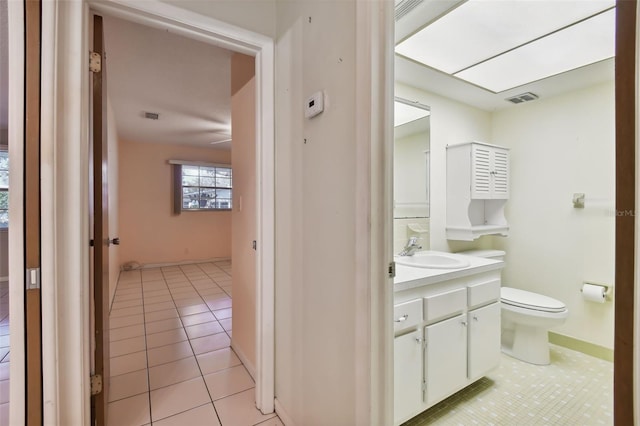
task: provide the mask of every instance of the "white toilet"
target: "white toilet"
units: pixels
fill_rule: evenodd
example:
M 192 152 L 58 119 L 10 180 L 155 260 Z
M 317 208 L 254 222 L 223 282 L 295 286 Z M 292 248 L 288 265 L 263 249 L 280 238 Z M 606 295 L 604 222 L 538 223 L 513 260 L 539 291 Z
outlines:
M 548 329 L 562 325 L 570 313 L 564 303 L 550 297 L 527 291 L 503 286 L 501 291 L 502 334 L 501 339 L 502 351 L 513 357 L 532 364 L 545 365 L 550 363 L 548 339 Z M 499 260 L 504 260 L 505 251 L 496 250 L 474 250 L 458 253 L 462 254 Z

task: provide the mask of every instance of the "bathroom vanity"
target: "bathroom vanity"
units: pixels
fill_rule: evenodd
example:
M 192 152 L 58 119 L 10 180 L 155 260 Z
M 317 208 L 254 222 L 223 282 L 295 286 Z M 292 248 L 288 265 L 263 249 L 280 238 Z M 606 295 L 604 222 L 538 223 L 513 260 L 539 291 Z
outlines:
M 500 363 L 500 273 L 504 262 L 494 260 L 438 252 L 420 252 L 409 258 L 397 258 L 397 274 L 394 283 L 394 389 L 395 395 L 394 424 L 399 424 L 415 416 L 482 377 Z M 430 268 L 420 267 L 422 257 Z

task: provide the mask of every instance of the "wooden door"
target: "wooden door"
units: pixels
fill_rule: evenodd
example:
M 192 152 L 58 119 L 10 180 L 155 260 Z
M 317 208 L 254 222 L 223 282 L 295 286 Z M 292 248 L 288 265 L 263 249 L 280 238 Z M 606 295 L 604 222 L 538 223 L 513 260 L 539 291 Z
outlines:
M 25 366 L 26 382 L 26 422 L 28 426 L 42 425 L 42 345 L 40 276 L 41 254 L 40 187 L 40 99 L 41 40 L 41 16 L 42 6 L 40 0 L 25 0 L 25 118 L 24 161 L 24 233 L 26 278 L 25 283 L 25 346 L 26 362 Z
M 92 167 L 93 193 L 92 213 L 93 217 L 93 284 L 94 306 L 94 333 L 95 345 L 93 382 L 101 382 L 102 386 L 92 385 L 91 403 L 92 425 L 106 425 L 110 369 L 109 368 L 109 248 L 110 242 L 108 228 L 108 201 L 107 148 L 106 89 L 103 20 L 101 16 L 93 16 L 93 46 L 91 70 L 93 83 L 92 102 L 92 126 L 93 144 L 92 149 L 93 163 Z

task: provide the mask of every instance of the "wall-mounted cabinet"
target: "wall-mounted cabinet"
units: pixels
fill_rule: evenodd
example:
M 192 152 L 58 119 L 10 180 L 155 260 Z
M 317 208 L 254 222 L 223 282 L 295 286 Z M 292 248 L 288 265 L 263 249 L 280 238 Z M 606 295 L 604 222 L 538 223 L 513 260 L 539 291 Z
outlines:
M 471 241 L 476 239 L 483 235 L 496 234 L 507 236 L 509 227 L 504 216 L 504 207 L 509 196 L 510 189 L 509 176 L 509 152 L 507 148 L 478 142 L 472 142 L 458 145 L 447 146 L 447 224 L 446 231 L 448 239 Z

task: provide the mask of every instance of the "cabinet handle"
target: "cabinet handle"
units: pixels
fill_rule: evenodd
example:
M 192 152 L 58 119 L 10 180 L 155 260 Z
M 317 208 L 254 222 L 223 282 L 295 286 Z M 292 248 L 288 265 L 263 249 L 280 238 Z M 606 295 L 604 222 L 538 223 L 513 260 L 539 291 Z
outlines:
M 465 321 L 461 321 L 461 325 L 465 327 L 467 326 L 467 322 Z
M 479 321 L 477 316 L 473 316 L 473 320 L 475 321 Z
M 398 323 L 401 322 L 406 321 L 408 318 L 408 314 L 406 314 L 402 316 L 395 320 L 394 321 Z
M 416 342 L 416 343 L 420 344 L 422 341 L 422 339 L 420 338 L 415 338 Z

